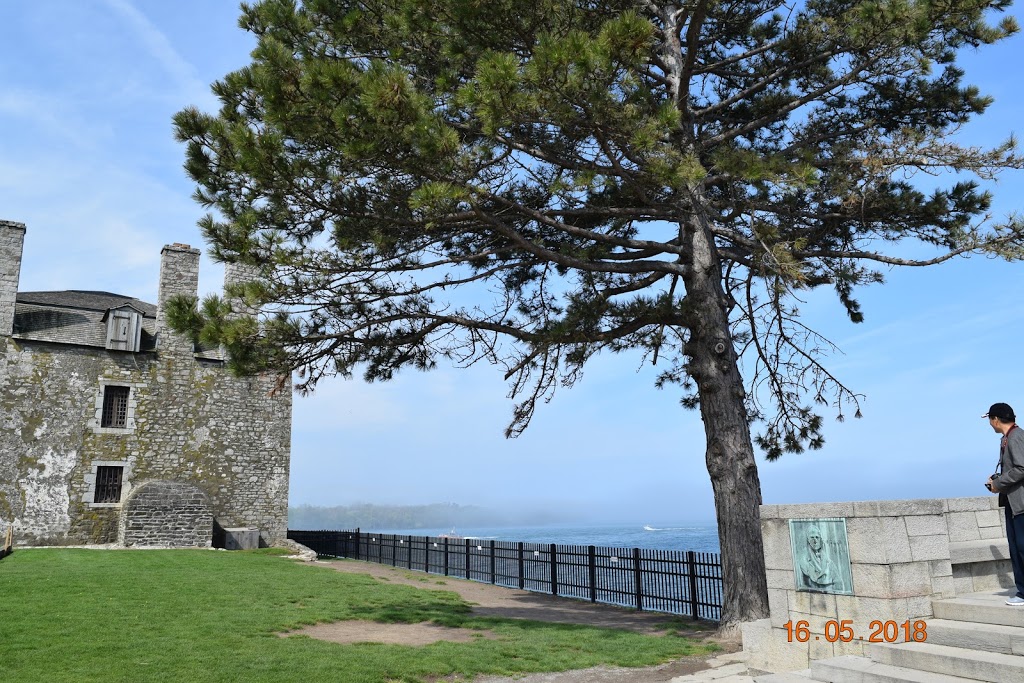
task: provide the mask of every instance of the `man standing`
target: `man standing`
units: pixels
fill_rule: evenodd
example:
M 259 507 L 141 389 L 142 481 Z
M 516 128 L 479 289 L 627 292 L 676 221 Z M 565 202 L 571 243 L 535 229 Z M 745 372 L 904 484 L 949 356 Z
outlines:
M 1024 607 L 1024 431 L 1015 424 L 1015 415 L 1012 408 L 1006 403 L 997 403 L 992 405 L 986 415 L 994 431 L 1002 435 L 1000 450 L 999 473 L 992 475 L 986 483 L 986 488 L 1000 495 L 1000 505 L 1004 507 L 1009 550 L 1017 593 L 1006 601 L 1007 605 Z

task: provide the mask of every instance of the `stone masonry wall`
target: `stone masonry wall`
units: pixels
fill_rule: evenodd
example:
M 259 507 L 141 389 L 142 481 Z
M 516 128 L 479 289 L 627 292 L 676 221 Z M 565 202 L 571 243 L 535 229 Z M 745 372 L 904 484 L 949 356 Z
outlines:
M 234 378 L 217 362 L 198 361 L 186 350 L 165 347 L 158 353 L 129 353 L 0 338 L 0 522 L 14 522 L 17 540 L 24 544 L 115 543 L 121 506 L 92 504 L 96 464 L 124 464 L 126 473 L 122 496 L 124 502 L 136 481 L 169 480 L 192 484 L 207 494 L 215 518 L 222 527 L 259 527 L 263 544 L 286 536 L 290 438 L 291 395 L 288 387 L 271 396 L 276 384 L 270 377 Z M 100 429 L 99 412 L 104 384 L 130 386 L 134 429 Z
M 191 340 L 167 327 L 165 305 L 173 295 L 196 295 L 200 251 L 179 243 L 162 249 L 159 278 L 155 352 L 121 352 L 80 344 L 33 341 L 11 335 L 25 225 L 0 220 L 0 525 L 13 523 L 19 544 L 116 543 L 122 513 L 134 487 L 145 481 L 173 482 L 200 490 L 220 528 L 259 528 L 262 545 L 286 538 L 292 395 L 287 381 L 283 387 L 272 377 L 235 378 L 220 360 L 196 358 Z M 127 424 L 121 427 L 102 427 L 103 395 L 107 386 L 128 387 Z M 124 468 L 120 502 L 95 503 L 99 466 Z M 232 279 L 241 274 L 228 270 Z
M 176 482 L 157 481 L 148 482 L 136 487 L 123 505 L 120 521 L 119 536 L 120 543 L 126 546 L 207 547 L 211 545 L 213 518 L 205 494 L 196 487 Z

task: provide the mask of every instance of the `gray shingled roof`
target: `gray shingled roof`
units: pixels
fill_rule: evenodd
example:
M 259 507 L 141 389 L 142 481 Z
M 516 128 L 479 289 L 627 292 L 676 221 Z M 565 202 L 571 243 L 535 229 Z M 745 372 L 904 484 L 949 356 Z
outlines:
M 16 296 L 13 336 L 20 339 L 106 348 L 107 326 L 103 319 L 108 310 L 128 305 L 143 313 L 140 351 L 151 351 L 155 349 L 156 320 L 157 306 L 128 296 L 101 291 L 67 290 L 46 292 L 19 292 Z M 226 358 L 220 348 L 205 348 L 196 346 L 195 353 L 196 358 L 224 362 Z
M 30 292 L 18 292 L 16 296 L 16 303 L 34 304 L 43 306 L 100 311 L 104 312 L 110 309 L 119 307 L 126 304 L 131 305 L 143 313 L 144 317 L 156 318 L 157 306 L 132 297 L 103 291 L 67 290 L 64 291 Z
M 105 348 L 107 326 L 103 319 L 108 309 L 129 305 L 143 313 L 140 351 L 153 350 L 155 346 L 156 306 L 128 296 L 99 291 L 68 290 L 48 292 L 17 292 L 13 329 L 14 337 L 22 339 Z

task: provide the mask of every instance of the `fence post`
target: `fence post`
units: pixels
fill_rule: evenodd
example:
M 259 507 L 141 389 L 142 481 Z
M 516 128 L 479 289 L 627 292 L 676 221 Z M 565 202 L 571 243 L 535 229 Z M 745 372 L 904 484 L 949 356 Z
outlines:
M 696 555 L 694 551 L 687 551 L 687 559 L 690 599 L 691 617 L 696 621 L 699 617 L 698 612 L 699 608 L 697 590 L 696 559 Z
M 445 576 L 449 576 L 449 541 L 447 537 L 444 540 L 444 552 L 443 571 Z
M 642 599 L 643 595 L 642 588 L 642 576 L 640 564 L 640 548 L 633 548 L 633 557 L 635 588 L 635 592 L 636 610 L 642 610 Z
M 391 535 L 392 563 L 392 567 L 397 567 L 397 536 Z
M 356 560 L 360 559 L 361 543 L 361 533 L 360 528 L 357 527 L 355 530 L 355 558 Z
M 412 536 L 410 535 L 406 537 L 407 543 L 407 550 L 406 548 L 407 556 L 407 565 L 408 569 L 412 570 Z
M 518 559 L 519 589 L 525 589 L 525 573 L 524 550 L 524 542 L 518 542 Z
M 490 541 L 490 566 L 491 584 L 496 584 L 496 567 L 495 546 L 495 542 L 492 538 Z
M 597 595 L 596 580 L 596 550 L 595 546 L 591 545 L 588 548 L 589 580 L 590 578 L 590 598 L 591 602 L 596 602 Z
M 424 572 L 429 574 L 430 568 L 429 558 L 430 550 L 430 541 L 428 536 L 424 536 L 424 549 L 425 553 L 424 564 Z
M 465 556 L 465 578 L 470 579 L 471 556 L 470 543 L 470 539 L 466 538 L 464 546 Z
M 556 558 L 557 552 L 557 548 L 556 544 L 550 544 L 550 563 L 551 585 L 551 589 L 552 595 L 558 595 L 557 572 L 557 563 Z

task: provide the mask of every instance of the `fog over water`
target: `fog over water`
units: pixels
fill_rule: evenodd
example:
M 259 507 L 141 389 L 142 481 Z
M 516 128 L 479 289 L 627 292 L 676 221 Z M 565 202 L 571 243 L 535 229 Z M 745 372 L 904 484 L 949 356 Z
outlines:
M 471 543 L 485 544 L 491 540 L 498 542 L 522 542 L 536 544 L 550 544 L 615 548 L 634 548 L 664 550 L 688 550 L 718 553 L 720 549 L 716 526 L 710 525 L 689 525 L 658 528 L 633 525 L 582 525 L 576 526 L 553 525 L 540 527 L 472 527 L 451 530 L 435 529 L 412 530 L 408 529 L 382 530 L 381 533 L 416 536 L 436 536 L 457 534 Z

